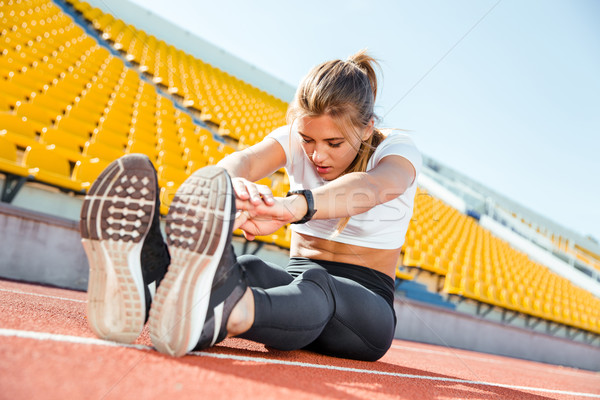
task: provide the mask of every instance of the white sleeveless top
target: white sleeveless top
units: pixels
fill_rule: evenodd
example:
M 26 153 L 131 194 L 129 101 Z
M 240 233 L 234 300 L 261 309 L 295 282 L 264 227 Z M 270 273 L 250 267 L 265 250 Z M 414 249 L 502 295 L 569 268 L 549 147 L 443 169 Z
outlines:
M 422 161 L 420 153 L 408 135 L 404 133 L 393 131 L 381 142 L 372 155 L 367 166 L 367 171 L 371 170 L 385 157 L 389 155 L 398 155 L 407 159 L 414 166 L 416 173 L 415 179 L 412 184 L 403 194 L 392 200 L 376 206 L 365 212 L 351 217 L 346 227 L 336 237 L 332 236 L 340 219 L 326 219 L 312 220 L 304 224 L 292 224 L 291 228 L 296 232 L 307 235 L 353 245 L 379 249 L 396 249 L 402 246 L 413 211 L 414 199 L 417 188 L 417 177 L 421 169 Z M 302 148 L 300 136 L 294 127 L 284 126 L 275 130 L 267 136 L 277 141 L 282 147 L 286 155 L 286 163 L 285 168 L 290 180 L 290 190 L 314 189 L 328 183 L 320 177 L 313 165 Z

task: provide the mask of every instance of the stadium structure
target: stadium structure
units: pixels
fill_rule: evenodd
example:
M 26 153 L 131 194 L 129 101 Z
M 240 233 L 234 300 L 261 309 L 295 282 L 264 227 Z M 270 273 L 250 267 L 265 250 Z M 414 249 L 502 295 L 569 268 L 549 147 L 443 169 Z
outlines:
M 162 215 L 166 214 L 176 188 L 197 168 L 215 163 L 227 154 L 259 141 L 273 129 L 284 124 L 287 105 L 295 88 L 128 1 L 0 0 L 0 178 L 2 186 L 0 209 L 0 277 L 80 290 L 87 289 L 87 261 L 79 241 L 78 218 L 84 195 L 96 177 L 112 160 L 130 152 L 149 155 L 158 170 Z M 396 337 L 600 371 L 600 246 L 592 237 L 584 237 L 520 205 L 426 156 L 414 212 L 398 264 L 395 307 L 398 317 Z M 276 262 L 286 263 L 291 231 L 285 227 L 250 244 L 236 231 L 235 245 L 239 253 L 254 252 Z M 282 170 L 261 182 L 271 187 L 275 195 L 286 195 L 289 181 Z

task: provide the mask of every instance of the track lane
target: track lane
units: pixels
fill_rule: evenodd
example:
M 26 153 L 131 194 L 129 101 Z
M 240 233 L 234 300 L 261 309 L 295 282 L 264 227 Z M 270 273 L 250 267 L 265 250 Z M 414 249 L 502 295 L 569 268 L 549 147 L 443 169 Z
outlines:
M 249 397 L 272 398 L 286 396 L 297 398 L 345 398 L 370 399 L 403 398 L 409 399 L 434 398 L 496 398 L 557 399 L 580 398 L 573 393 L 600 395 L 600 374 L 503 357 L 395 340 L 394 346 L 382 360 L 372 363 L 338 359 L 303 351 L 285 352 L 270 350 L 259 344 L 239 339 L 230 339 L 209 351 L 177 359 L 165 356 L 147 348 L 138 349 L 47 339 L 42 340 L 3 335 L 0 339 L 0 386 L 7 387 L 14 398 L 39 397 L 40 393 L 48 394 L 52 383 L 60 382 L 59 397 L 118 398 L 144 393 L 153 398 L 165 396 L 213 396 L 233 398 Z M 85 293 L 0 281 L 0 330 L 12 329 L 25 332 L 43 332 L 88 340 L 97 340 L 88 328 L 85 318 Z M 150 346 L 149 337 L 145 334 L 135 343 Z M 152 390 L 145 389 L 143 380 L 152 382 Z

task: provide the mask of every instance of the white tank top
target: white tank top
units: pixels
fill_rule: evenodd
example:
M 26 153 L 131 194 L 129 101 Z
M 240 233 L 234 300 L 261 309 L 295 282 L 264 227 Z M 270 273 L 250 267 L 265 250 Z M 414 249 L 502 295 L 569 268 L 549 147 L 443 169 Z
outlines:
M 367 166 L 367 171 L 372 169 L 387 155 L 398 155 L 404 157 L 414 166 L 416 173 L 415 179 L 412 184 L 403 194 L 392 200 L 376 206 L 365 212 L 351 217 L 347 225 L 341 233 L 334 237 L 333 235 L 340 219 L 326 219 L 312 220 L 304 224 L 292 224 L 291 228 L 296 232 L 307 235 L 353 245 L 379 249 L 396 249 L 402 246 L 413 211 L 414 199 L 417 188 L 417 177 L 421 169 L 422 161 L 420 153 L 408 135 L 394 130 L 381 142 L 372 155 Z M 284 126 L 275 130 L 267 136 L 277 141 L 282 147 L 286 155 L 286 163 L 285 168 L 290 180 L 290 190 L 313 189 L 324 185 L 328 182 L 321 178 L 301 147 L 300 136 L 294 127 Z

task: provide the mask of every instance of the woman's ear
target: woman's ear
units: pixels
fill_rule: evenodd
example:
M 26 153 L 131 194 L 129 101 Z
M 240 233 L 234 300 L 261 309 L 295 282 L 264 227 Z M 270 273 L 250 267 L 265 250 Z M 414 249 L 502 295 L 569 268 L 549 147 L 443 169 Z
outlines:
M 374 119 L 372 118 L 365 129 L 363 135 L 362 140 L 363 142 L 368 140 L 372 135 L 374 130 Z

